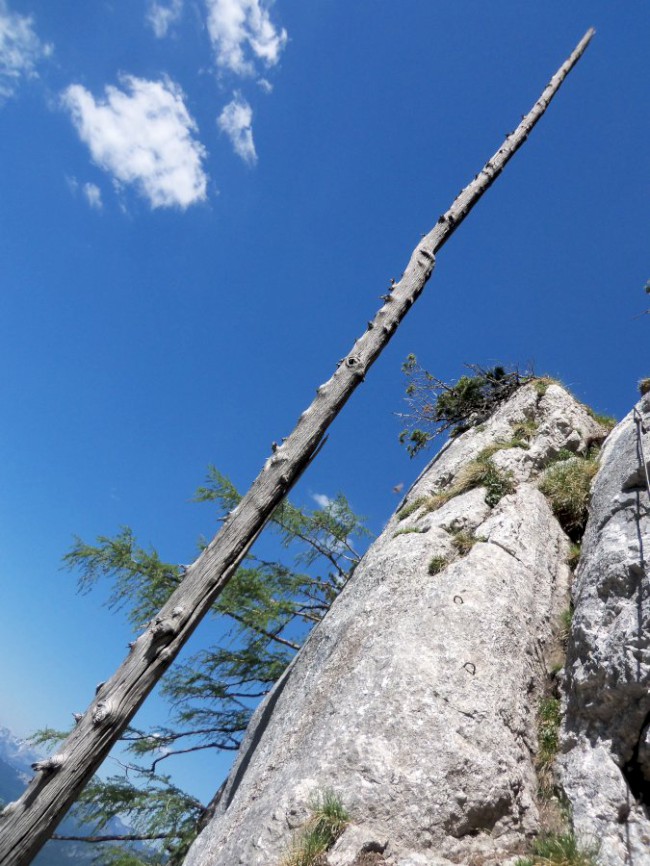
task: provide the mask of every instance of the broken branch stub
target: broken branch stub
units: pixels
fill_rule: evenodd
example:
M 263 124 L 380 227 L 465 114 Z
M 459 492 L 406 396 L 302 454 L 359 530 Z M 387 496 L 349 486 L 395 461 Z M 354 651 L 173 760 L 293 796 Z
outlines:
M 436 254 L 520 148 L 594 35 L 593 29 L 588 31 L 570 56 L 552 78 L 535 105 L 476 176 L 417 245 L 400 280 L 394 284 L 374 318 L 329 380 L 318 388 L 317 395 L 285 442 L 275 448 L 248 492 L 198 559 L 187 569 L 185 578 L 152 622 L 131 648 L 128 656 L 110 680 L 101 685 L 94 700 L 55 756 L 35 767 L 37 773 L 20 799 L 9 805 L 0 816 L 0 866 L 23 866 L 31 861 L 56 828 L 80 792 L 112 748 L 136 712 L 214 602 L 273 513 L 322 446 L 327 429 L 362 380 L 424 288 L 434 268 Z

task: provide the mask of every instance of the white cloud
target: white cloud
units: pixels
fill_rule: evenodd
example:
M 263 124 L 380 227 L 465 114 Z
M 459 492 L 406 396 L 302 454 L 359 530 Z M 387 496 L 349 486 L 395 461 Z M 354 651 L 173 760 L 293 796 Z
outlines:
M 120 82 L 124 90 L 111 86 L 105 87 L 105 97 L 96 101 L 92 94 L 81 85 L 73 84 L 62 93 L 62 104 L 68 109 L 81 140 L 88 145 L 94 162 L 112 175 L 117 184 L 132 184 L 150 203 L 152 208 L 177 206 L 183 209 L 206 199 L 207 177 L 202 165 L 207 151 L 193 135 L 198 128 L 184 105 L 182 89 L 169 80 L 151 81 L 123 75 Z
M 22 78 L 37 78 L 36 65 L 42 59 L 52 55 L 53 45 L 42 43 L 34 31 L 32 18 L 10 11 L 6 0 L 0 0 L 0 102 L 13 95 Z
M 91 208 L 99 210 L 103 209 L 103 202 L 100 188 L 94 183 L 87 182 L 83 185 L 82 190 L 87 201 Z
M 333 502 L 331 498 L 324 494 L 314 493 L 316 494 L 312 494 L 312 498 L 320 508 L 325 509 L 329 507 Z
M 285 29 L 278 30 L 271 21 L 269 11 L 273 0 L 205 0 L 208 14 L 207 25 L 218 66 L 242 76 L 251 76 L 255 74 L 255 60 L 259 60 L 269 67 L 276 64 L 287 41 L 287 33 Z
M 147 16 L 147 21 L 152 28 L 157 38 L 164 38 L 167 34 L 170 28 L 180 19 L 183 9 L 183 0 L 171 0 L 167 3 L 163 3 L 158 0 L 150 0 Z
M 251 166 L 258 162 L 254 143 L 252 129 L 252 108 L 244 98 L 239 93 L 235 93 L 232 101 L 226 105 L 217 120 L 218 127 L 229 136 L 235 153 Z
M 257 83 L 261 90 L 267 94 L 273 92 L 273 85 L 268 80 L 264 78 L 259 78 Z
M 76 177 L 67 175 L 66 180 L 71 193 L 75 196 L 81 191 L 91 208 L 100 210 L 103 209 L 103 204 L 101 190 L 95 183 L 87 182 L 80 186 L 80 184 Z

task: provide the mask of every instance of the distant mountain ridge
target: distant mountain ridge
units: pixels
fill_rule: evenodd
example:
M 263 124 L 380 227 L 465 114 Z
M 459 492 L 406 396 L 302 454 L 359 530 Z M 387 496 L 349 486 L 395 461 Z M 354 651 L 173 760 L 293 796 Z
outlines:
M 33 776 L 32 763 L 44 757 L 30 745 L 28 741 L 19 738 L 7 727 L 0 725 L 0 800 L 5 804 L 17 799 Z M 99 852 L 99 846 L 80 842 L 69 842 L 49 841 L 33 861 L 34 866 L 85 866 L 94 862 Z M 80 826 L 73 818 L 66 818 L 57 830 L 62 835 L 84 835 L 89 833 L 89 827 Z M 125 834 L 132 831 L 118 819 L 108 824 L 103 833 Z

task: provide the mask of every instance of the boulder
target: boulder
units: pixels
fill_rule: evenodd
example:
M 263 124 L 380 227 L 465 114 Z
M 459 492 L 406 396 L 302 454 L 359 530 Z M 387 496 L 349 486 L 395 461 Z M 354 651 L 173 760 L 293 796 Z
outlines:
M 650 508 L 646 474 L 650 457 L 650 395 L 646 395 L 611 434 L 601 454 L 600 468 L 594 482 L 590 512 L 573 590 L 574 610 L 566 668 L 566 707 L 562 735 L 562 755 L 559 761 L 560 780 L 571 805 L 575 830 L 580 837 L 599 841 L 602 866 L 625 864 L 650 866 L 650 761 L 648 732 L 650 725 L 650 577 L 647 566 L 650 556 Z
M 561 611 L 567 608 L 569 587 L 568 541 L 534 482 L 539 472 L 561 448 L 583 453 L 605 433 L 582 406 L 556 384 L 540 394 L 534 382 L 521 388 L 488 422 L 451 440 L 428 466 L 355 571 L 353 577 L 254 716 L 214 817 L 190 849 L 186 866 L 280 866 L 296 833 L 309 816 L 309 803 L 318 792 L 333 790 L 350 813 L 351 823 L 322 862 L 334 866 L 449 866 L 453 863 L 513 864 L 539 826 L 535 764 L 538 702 L 545 689 Z M 436 493 L 452 491 L 464 468 L 489 446 L 511 444 L 516 427 L 527 421 L 529 447 L 505 447 L 493 455 L 494 462 L 511 474 L 513 492 L 488 505 L 483 487 L 463 491 L 432 511 L 426 500 Z

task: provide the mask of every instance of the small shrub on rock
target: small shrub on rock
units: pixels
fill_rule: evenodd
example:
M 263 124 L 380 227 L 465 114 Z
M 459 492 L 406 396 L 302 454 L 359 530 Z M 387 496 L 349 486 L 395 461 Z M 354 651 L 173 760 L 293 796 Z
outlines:
M 485 369 L 477 365 L 467 365 L 471 375 L 463 375 L 453 384 L 442 381 L 420 366 L 415 355 L 410 354 L 401 368 L 409 379 L 406 391 L 406 400 L 409 406 L 409 412 L 401 416 L 407 421 L 408 427 L 400 433 L 399 439 L 412 458 L 437 435 L 447 432 L 453 436 L 480 425 L 523 384 L 531 380 L 530 374 L 521 374 L 516 370 L 507 370 L 503 365 Z

